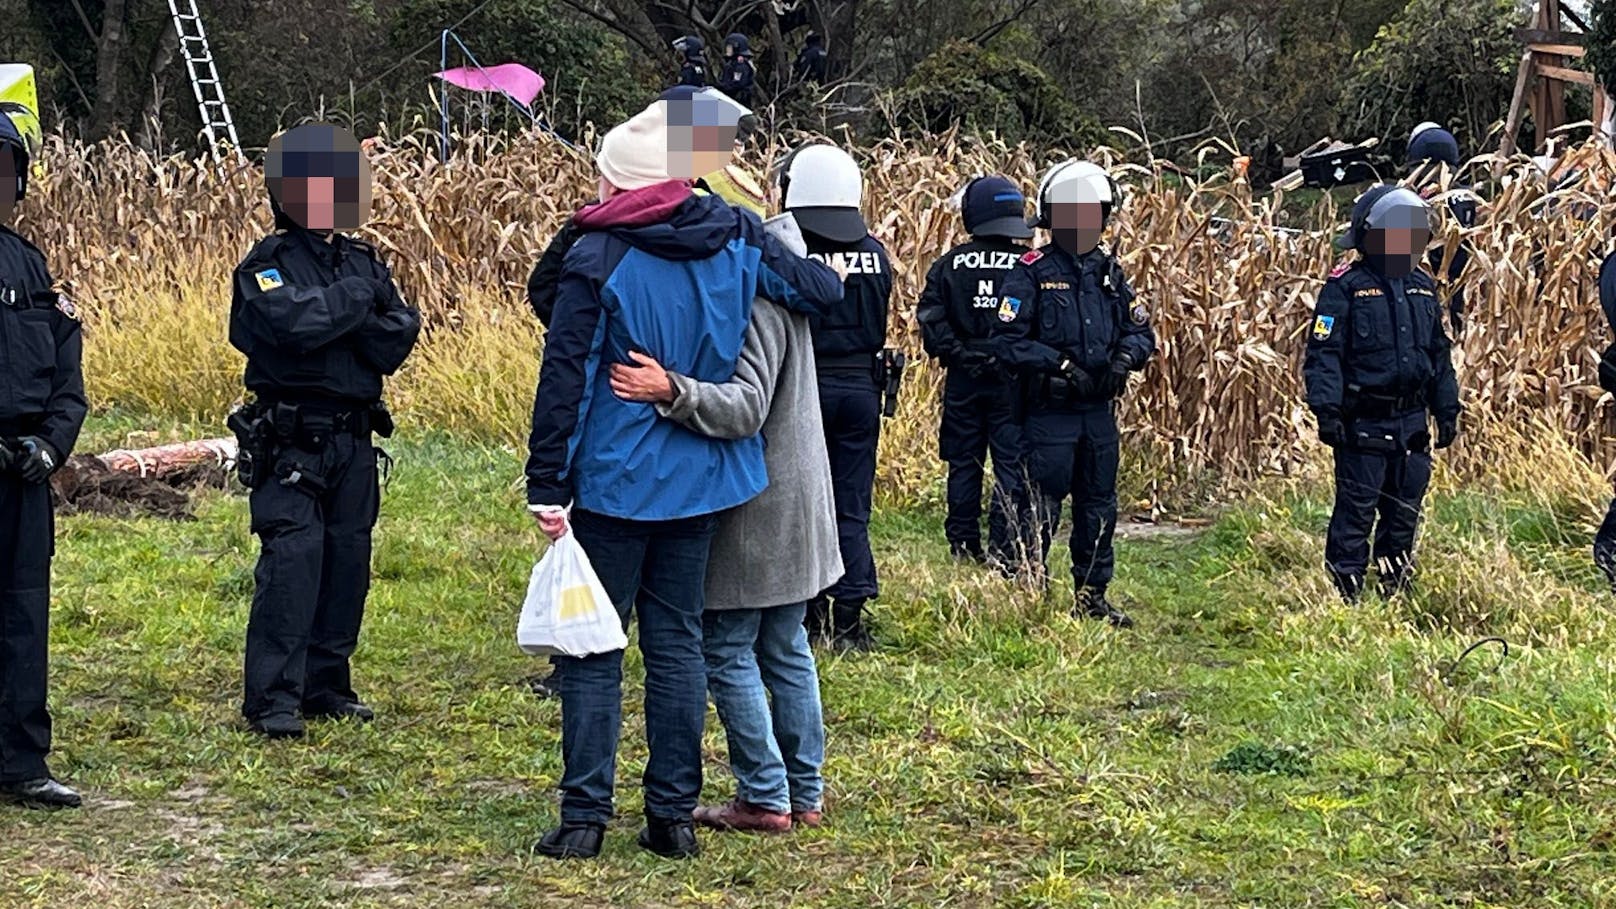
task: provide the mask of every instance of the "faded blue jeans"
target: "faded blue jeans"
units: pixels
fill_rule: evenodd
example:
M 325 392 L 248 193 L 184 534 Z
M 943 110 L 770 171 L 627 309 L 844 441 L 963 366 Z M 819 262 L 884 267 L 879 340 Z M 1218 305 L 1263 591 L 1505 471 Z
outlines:
M 704 648 L 708 686 L 726 733 L 731 769 L 737 781 L 737 798 L 775 812 L 818 810 L 822 807 L 825 739 L 817 669 L 804 626 L 805 604 L 760 609 L 707 611 L 703 616 Z
M 706 567 L 717 518 L 710 516 L 660 522 L 628 521 L 574 509 L 571 527 L 627 628 L 631 615 L 637 615 L 645 675 L 644 711 L 649 755 L 643 779 L 645 815 L 661 820 L 689 820 L 698 799 L 702 781 L 701 741 L 706 709 L 701 641 Z M 621 722 L 622 651 L 580 658 L 554 657 L 562 700 L 562 820 L 575 823 L 606 823 L 612 816 L 616 758 Z

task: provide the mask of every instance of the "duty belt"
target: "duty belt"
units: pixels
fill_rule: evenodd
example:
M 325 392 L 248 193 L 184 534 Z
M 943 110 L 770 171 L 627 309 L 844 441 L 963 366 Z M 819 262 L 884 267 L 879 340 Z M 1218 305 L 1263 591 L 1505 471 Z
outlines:
M 1406 413 L 1425 410 L 1427 405 L 1424 399 L 1417 395 L 1386 395 L 1360 394 L 1355 398 L 1347 409 L 1349 416 L 1373 419 L 1395 417 Z

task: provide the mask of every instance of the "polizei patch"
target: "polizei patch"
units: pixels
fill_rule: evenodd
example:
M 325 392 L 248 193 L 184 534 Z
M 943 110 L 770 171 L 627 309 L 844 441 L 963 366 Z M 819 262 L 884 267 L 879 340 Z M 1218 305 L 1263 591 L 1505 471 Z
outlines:
M 1320 315 L 1316 317 L 1313 328 L 1313 334 L 1314 338 L 1321 341 L 1326 340 L 1332 335 L 1335 322 L 1335 317 L 1326 315 Z
M 998 316 L 1001 321 L 1006 323 L 1013 322 L 1018 316 L 1023 302 L 1018 298 L 1008 296 L 1003 298 L 999 308 Z

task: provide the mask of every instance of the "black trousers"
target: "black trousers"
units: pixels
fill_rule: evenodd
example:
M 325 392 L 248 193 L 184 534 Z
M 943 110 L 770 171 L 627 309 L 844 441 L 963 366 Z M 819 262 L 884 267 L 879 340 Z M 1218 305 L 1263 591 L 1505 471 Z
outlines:
M 322 711 L 359 698 L 352 688 L 349 661 L 357 645 L 370 579 L 371 536 L 380 508 L 376 452 L 368 436 L 337 434 L 318 453 L 290 447 L 276 454 L 274 476 L 250 494 L 252 529 L 262 542 L 246 642 L 244 715 L 251 721 L 277 714 Z M 293 466 L 321 478 L 327 488 L 318 493 L 281 482 Z
M 51 745 L 52 722 L 47 707 L 48 620 L 50 563 L 54 550 L 54 520 L 49 488 L 43 484 L 28 484 L 13 474 L 0 474 L 0 782 L 16 782 L 50 776 L 45 760 Z
M 1351 598 L 1361 591 L 1371 558 L 1376 562 L 1382 581 L 1401 582 L 1411 574 L 1413 549 L 1424 497 L 1431 477 L 1432 459 L 1426 413 L 1422 411 L 1390 418 L 1354 421 L 1349 424 L 1348 443 L 1334 450 L 1335 502 L 1328 529 L 1325 554 L 1327 571 L 1340 591 Z M 1394 451 L 1376 450 L 1389 444 L 1395 447 Z
M 1013 386 L 1003 378 L 977 379 L 959 369 L 951 369 L 946 376 L 940 434 L 940 456 L 948 464 L 946 536 L 950 545 L 981 548 L 982 489 L 987 459 L 991 453 L 994 481 L 989 510 L 989 554 L 1011 562 L 1018 557 L 1016 527 L 1022 507 L 1023 485 L 1021 475 L 1021 428 L 1013 421 Z
M 877 573 L 869 540 L 869 530 L 880 428 L 880 393 L 872 377 L 865 374 L 849 376 L 823 372 L 819 378 L 819 394 L 829 457 L 840 550 L 845 569 L 843 577 L 822 595 L 844 603 L 863 603 L 878 595 Z
M 1072 501 L 1073 523 L 1070 545 L 1075 587 L 1103 593 L 1113 579 L 1115 566 L 1113 540 L 1118 511 L 1117 483 L 1120 455 L 1120 437 L 1112 405 L 1106 402 L 1075 411 L 1037 411 L 1029 415 L 1022 433 L 1032 516 L 1027 525 L 1037 529 L 1037 538 L 1029 542 L 1029 551 L 1037 552 L 1041 562 L 1046 564 L 1054 533 L 1059 524 L 1064 500 L 1069 496 Z

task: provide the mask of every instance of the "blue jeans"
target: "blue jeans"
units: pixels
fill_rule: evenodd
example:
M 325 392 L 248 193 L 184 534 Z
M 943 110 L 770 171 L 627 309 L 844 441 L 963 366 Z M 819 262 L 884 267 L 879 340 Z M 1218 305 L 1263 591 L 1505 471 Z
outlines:
M 707 683 L 726 733 L 731 768 L 736 778 L 738 799 L 775 811 L 820 809 L 823 792 L 824 728 L 816 665 L 804 626 L 805 604 L 762 609 L 709 611 L 703 618 Z
M 644 709 L 649 756 L 643 779 L 645 815 L 662 820 L 688 820 L 697 803 L 702 781 L 701 741 L 705 716 L 705 678 L 701 651 L 705 574 L 717 517 L 707 516 L 662 522 L 635 522 L 574 510 L 571 527 L 627 628 L 631 615 L 638 613 L 640 647 L 646 672 Z M 616 756 L 621 724 L 622 651 L 580 658 L 555 657 L 562 700 L 562 821 L 606 824 L 612 815 Z

